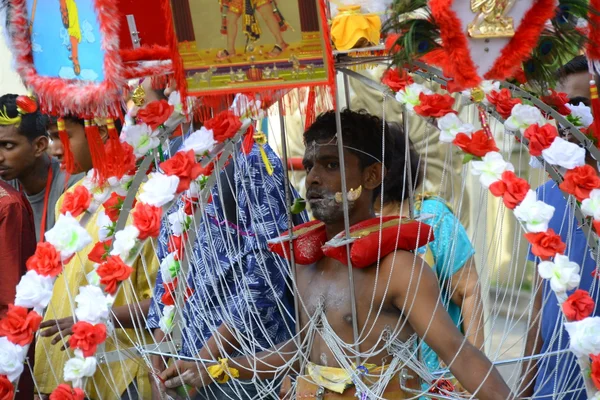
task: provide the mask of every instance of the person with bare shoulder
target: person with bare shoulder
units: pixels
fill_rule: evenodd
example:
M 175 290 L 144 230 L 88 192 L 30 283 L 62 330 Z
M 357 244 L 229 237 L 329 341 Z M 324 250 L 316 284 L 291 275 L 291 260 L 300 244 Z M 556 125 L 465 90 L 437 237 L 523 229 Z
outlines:
M 386 123 L 366 113 L 346 110 L 341 113 L 341 131 L 344 147 L 342 160 L 339 154 L 335 112 L 331 111 L 320 116 L 304 135 L 306 147 L 303 161 L 307 174 L 307 200 L 317 220 L 295 227 L 293 246 L 297 264 L 297 284 L 300 307 L 299 331 L 304 333 L 300 341 L 294 339 L 257 354 L 249 354 L 222 362 L 218 372 L 209 365 L 180 361 L 160 374 L 168 391 L 185 384 L 199 388 L 226 374 L 244 379 L 266 379 L 294 361 L 299 371 L 298 343 L 309 343 L 301 350 L 309 361 L 297 380 L 296 398 L 349 399 L 363 396 L 390 399 L 413 398 L 420 388 L 419 378 L 431 378 L 426 367 L 417 361 L 415 349 L 418 337 L 425 341 L 448 366 L 465 389 L 481 400 L 504 400 L 512 398 L 510 390 L 490 361 L 464 338 L 439 301 L 439 285 L 431 267 L 410 251 L 427 243 L 431 227 L 422 223 L 396 217 L 375 218 L 374 200 L 380 193 L 382 180 L 391 163 L 392 138 Z M 344 240 L 345 216 L 343 196 L 347 198 L 351 240 L 349 254 Z M 222 340 L 230 340 L 232 335 L 224 329 L 219 331 Z M 344 163 L 346 196 L 342 193 L 342 163 Z M 218 354 L 219 346 L 211 340 L 206 345 Z M 348 261 L 352 266 L 354 300 L 352 295 Z M 274 244 L 271 249 L 278 253 L 282 248 Z

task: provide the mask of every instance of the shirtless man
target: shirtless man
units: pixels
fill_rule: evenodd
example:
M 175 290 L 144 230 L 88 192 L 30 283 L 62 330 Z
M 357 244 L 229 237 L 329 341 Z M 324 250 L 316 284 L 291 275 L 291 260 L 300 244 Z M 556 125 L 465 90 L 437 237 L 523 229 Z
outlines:
M 409 252 L 398 250 L 382 256 L 378 265 L 353 270 L 359 333 L 362 329 L 360 352 L 373 354 L 370 358 L 361 360 L 361 364 L 388 365 L 392 357 L 384 347 L 391 342 L 410 344 L 415 334 L 422 338 L 443 360 L 466 389 L 480 399 L 510 400 L 512 394 L 497 371 L 483 354 L 465 340 L 439 301 L 439 287 L 432 269 Z M 344 343 L 354 343 L 352 309 L 349 291 L 348 266 L 332 258 L 323 257 L 311 266 L 297 266 L 298 294 L 302 301 L 299 330 L 304 330 L 313 316 L 329 324 L 320 323 L 308 352 L 309 370 L 320 370 L 317 364 L 337 369 L 343 366 L 323 338 L 334 333 Z M 350 226 L 374 218 L 373 202 L 379 193 L 382 179 L 391 159 L 391 146 L 385 146 L 385 158 L 382 158 L 382 120 L 365 112 L 342 111 L 341 124 L 343 133 L 346 186 L 348 190 L 354 189 L 353 201 L 349 203 Z M 342 189 L 340 162 L 336 137 L 335 112 L 329 112 L 320 116 L 304 135 L 307 148 L 303 160 L 306 171 L 307 200 L 315 217 L 325 223 L 327 241 L 344 230 L 344 207 L 334 198 Z M 291 340 L 265 352 L 229 360 L 229 366 L 238 370 L 240 379 L 270 378 L 277 367 L 285 365 L 297 351 L 297 341 Z M 198 388 L 210 383 L 212 379 L 205 366 L 192 362 L 180 361 L 161 374 L 167 388 L 176 388 L 183 383 Z M 353 389 L 343 391 L 342 397 L 313 383 L 312 393 L 298 389 L 298 396 L 305 398 L 319 398 L 318 391 L 328 398 L 355 398 Z M 199 355 L 202 359 L 207 354 L 219 354 L 218 339 L 225 343 L 233 339 L 227 329 L 223 329 L 206 344 Z M 412 397 L 401 392 L 397 381 L 382 394 L 388 399 L 399 399 Z M 379 340 L 384 332 L 393 330 L 399 333 L 390 339 Z M 299 388 L 305 379 L 310 390 L 310 378 L 300 377 Z M 356 361 L 346 353 L 346 366 Z M 386 142 L 390 144 L 389 129 L 385 126 Z M 406 362 L 411 355 L 409 351 L 401 361 Z M 325 325 L 329 326 L 333 332 L 326 332 Z M 317 382 L 322 387 L 324 379 Z M 408 375 L 417 376 L 412 371 Z

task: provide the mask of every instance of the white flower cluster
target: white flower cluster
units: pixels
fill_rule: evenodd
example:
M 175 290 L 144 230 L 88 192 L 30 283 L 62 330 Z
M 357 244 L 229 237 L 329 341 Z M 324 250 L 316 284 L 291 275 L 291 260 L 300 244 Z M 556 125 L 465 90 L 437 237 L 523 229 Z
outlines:
M 402 104 L 405 105 L 408 110 L 413 111 L 415 107 L 420 105 L 420 94 L 423 93 L 430 96 L 433 92 L 424 86 L 417 83 L 413 83 L 408 85 L 403 89 L 396 94 L 396 100 Z

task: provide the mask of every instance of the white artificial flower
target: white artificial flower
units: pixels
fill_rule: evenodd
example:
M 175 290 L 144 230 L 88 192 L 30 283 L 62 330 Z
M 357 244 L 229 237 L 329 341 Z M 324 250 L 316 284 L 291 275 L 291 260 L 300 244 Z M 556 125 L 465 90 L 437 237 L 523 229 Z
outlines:
M 109 184 L 111 190 L 115 192 L 118 195 L 123 197 L 127 196 L 131 183 L 133 180 L 134 176 L 130 175 L 124 175 L 120 180 L 115 177 L 109 177 L 107 180 L 108 186 Z
M 192 222 L 192 218 L 186 214 L 183 208 L 179 208 L 176 212 L 169 215 L 168 219 L 171 226 L 172 233 L 177 236 L 181 236 L 184 232 L 188 230 Z
M 556 137 L 549 148 L 542 150 L 542 156 L 546 162 L 552 165 L 557 165 L 566 169 L 572 169 L 576 167 L 585 165 L 585 149 L 574 143 L 569 142 L 559 137 Z
M 183 110 L 181 99 L 181 95 L 179 91 L 174 91 L 169 95 L 168 100 L 168 104 L 173 106 L 175 111 L 181 114 L 182 114 Z
M 522 133 L 530 126 L 534 124 L 541 126 L 545 125 L 546 121 L 542 115 L 539 109 L 533 106 L 522 104 L 516 104 L 512 109 L 510 117 L 506 120 L 504 125 L 507 130 L 515 132 L 519 131 Z
M 554 291 L 561 302 L 566 300 L 566 291 L 577 288 L 580 282 L 580 268 L 578 264 L 574 262 L 571 262 L 567 256 L 556 254 L 553 261 L 544 261 L 538 264 L 538 271 L 541 278 L 550 280 L 550 285 L 553 291 Z
M 501 179 L 502 174 L 506 171 L 514 171 L 512 164 L 505 161 L 500 153 L 496 152 L 488 152 L 482 159 L 482 161 L 471 161 L 472 173 L 477 176 L 480 176 L 480 183 L 487 188 L 495 182 Z
M 40 275 L 35 270 L 31 270 L 22 276 L 20 281 L 16 288 L 15 305 L 27 308 L 34 308 L 39 314 L 43 315 L 42 310 L 47 307 L 52 296 L 54 283 L 54 278 Z
M 104 242 L 109 239 L 113 238 L 114 234 L 114 230 L 117 224 L 111 220 L 106 214 L 104 210 L 100 211 L 100 212 L 96 221 L 96 224 L 99 229 L 98 233 L 99 241 Z
M 193 150 L 196 156 L 203 156 L 207 154 L 214 146 L 217 143 L 214 139 L 214 135 L 212 130 L 209 130 L 203 127 L 201 129 L 194 132 L 184 141 L 182 150 L 185 151 Z
M 587 216 L 592 217 L 596 220 L 600 220 L 600 189 L 593 189 L 590 193 L 589 198 L 582 200 L 581 210 L 583 214 Z
M 89 272 L 86 276 L 87 281 L 89 285 L 98 286 L 99 288 L 100 284 L 100 277 L 97 272 L 97 270 L 98 264 L 95 264 L 93 270 Z
M 101 186 L 98 185 L 94 177 L 95 175 L 95 170 L 93 169 L 87 173 L 82 182 L 82 185 L 87 188 L 92 197 L 88 211 L 91 213 L 95 212 L 99 206 L 109 199 L 111 193 L 110 188 L 105 185 Z
M 139 242 L 138 237 L 140 233 L 138 229 L 134 225 L 130 225 L 115 234 L 115 239 L 113 242 L 113 248 L 110 254 L 114 256 L 120 256 L 123 262 L 127 263 L 131 257 L 131 252 L 135 249 Z
M 406 105 L 407 109 L 414 112 L 414 107 L 420 105 L 420 101 L 419 97 L 421 93 L 429 95 L 433 92 L 421 84 L 416 83 L 412 83 L 396 94 L 396 100 L 402 104 Z
M 12 382 L 18 379 L 24 369 L 24 361 L 26 354 L 25 349 L 21 346 L 12 343 L 5 337 L 0 337 L 0 374 L 5 375 Z
M 84 357 L 81 350 L 75 350 L 75 357 L 71 358 L 65 363 L 63 372 L 65 381 L 72 382 L 73 387 L 80 388 L 84 388 L 84 378 L 92 377 L 96 373 L 97 362 L 95 357 Z
M 539 169 L 543 168 L 543 164 L 541 163 L 537 157 L 531 156 L 530 158 L 529 165 L 530 167 L 535 169 Z
M 103 322 L 108 319 L 109 313 L 115 298 L 109 295 L 105 296 L 101 288 L 93 285 L 88 285 L 80 288 L 79 292 L 75 299 L 77 306 L 75 310 L 75 314 L 78 320 L 84 321 L 93 324 L 97 324 Z
M 479 86 L 483 92 L 487 95 L 493 91 L 500 91 L 500 83 L 499 81 L 487 80 L 483 80 Z
M 159 322 L 159 326 L 162 332 L 168 334 L 172 332 L 174 325 L 175 310 L 175 306 L 165 306 L 163 310 L 163 315 Z
M 577 105 L 575 105 L 568 103 L 565 105 L 571 110 L 571 114 L 567 116 L 567 119 L 576 126 L 587 128 L 593 123 L 593 115 L 590 107 L 581 102 Z
M 440 133 L 439 141 L 447 143 L 452 143 L 456 137 L 458 133 L 463 133 L 469 135 L 475 130 L 473 125 L 467 123 L 463 123 L 456 114 L 452 113 L 448 113 L 442 117 L 437 120 Z
M 80 251 L 92 242 L 92 240 L 89 234 L 71 214 L 67 212 L 66 214 L 61 214 L 55 224 L 54 227 L 45 233 L 45 237 L 46 241 L 54 246 L 56 250 L 60 252 L 63 261 L 69 258 L 78 251 Z
M 541 201 L 537 200 L 536 194 L 533 190 L 529 190 L 525 198 L 514 210 L 514 216 L 522 222 L 526 224 L 526 228 L 528 232 L 544 232 L 548 230 L 548 224 L 553 215 L 555 208 Z
M 580 321 L 564 323 L 564 326 L 570 337 L 570 349 L 576 356 L 588 358 L 592 354 L 600 354 L 600 317 L 595 316 L 586 318 Z
M 200 198 L 201 191 L 206 188 L 206 184 L 208 180 L 208 176 L 201 175 L 196 179 L 191 181 L 190 186 L 187 193 L 189 197 L 194 198 Z
M 164 283 L 172 283 L 177 276 L 180 270 L 180 262 L 175 259 L 175 252 L 174 252 L 167 255 L 162 261 L 160 265 L 161 276 Z
M 179 179 L 176 175 L 169 176 L 159 173 L 151 173 L 148 181 L 143 185 L 142 192 L 139 196 L 139 200 L 144 203 L 158 207 L 162 207 L 174 199 L 179 183 Z
M 152 150 L 158 147 L 160 143 L 158 136 L 158 131 L 152 133 L 152 129 L 147 124 L 138 124 L 126 127 L 125 126 L 123 135 L 124 141 L 133 146 L 134 155 L 138 158 L 142 157 Z

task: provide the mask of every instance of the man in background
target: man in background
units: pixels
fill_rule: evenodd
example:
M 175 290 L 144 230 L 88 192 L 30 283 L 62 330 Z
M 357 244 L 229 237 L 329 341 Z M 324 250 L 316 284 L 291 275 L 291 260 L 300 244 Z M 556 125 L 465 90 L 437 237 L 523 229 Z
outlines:
M 567 400 L 584 400 L 588 398 L 581 377 L 581 372 L 574 354 L 568 351 L 563 353 L 523 363 L 523 373 L 524 379 L 521 386 L 522 396 L 548 400 L 555 398 L 555 393 L 560 393 L 560 398 Z M 578 289 L 586 290 L 597 304 L 600 299 L 600 290 L 592 274 L 596 269 L 594 257 L 589 250 L 586 236 L 580 227 L 575 217 L 573 208 L 568 204 L 556 181 L 550 180 L 537 189 L 537 198 L 556 208 L 548 227 L 560 235 L 562 241 L 566 243 L 570 260 L 581 266 L 581 281 Z M 548 281 L 540 282 L 539 276 L 527 339 L 524 356 L 559 352 L 569 348 L 569 336 L 564 327 L 564 320 L 560 305 Z M 591 96 L 589 83 L 590 79 L 587 60 L 584 56 L 578 56 L 559 70 L 560 82 L 558 90 L 567 93 L 571 104 L 583 103 L 589 105 Z M 597 170 L 597 162 L 588 154 L 585 161 Z M 530 251 L 528 259 L 535 264 L 535 271 L 540 259 L 534 256 Z M 592 316 L 600 316 L 600 310 L 596 307 Z
M 16 94 L 8 94 L 0 97 L 0 172 L 0 178 L 10 182 L 12 186 L 22 191 L 31 206 L 35 227 L 35 241 L 41 240 L 45 232 L 54 227 L 55 219 L 54 206 L 65 190 L 83 176 L 75 175 L 69 177 L 65 171 L 61 170 L 59 161 L 48 154 L 49 139 L 46 132 L 47 118 L 38 111 L 27 113 L 19 113 L 16 102 L 18 97 Z

